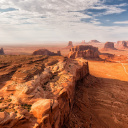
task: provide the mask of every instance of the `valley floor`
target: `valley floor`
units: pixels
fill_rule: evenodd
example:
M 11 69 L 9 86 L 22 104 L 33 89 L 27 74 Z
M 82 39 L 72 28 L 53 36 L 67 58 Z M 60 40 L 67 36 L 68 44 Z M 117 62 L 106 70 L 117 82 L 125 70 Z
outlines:
M 98 61 L 89 61 L 89 65 L 90 75 L 86 78 L 83 80 L 78 82 L 76 90 L 75 98 L 75 102 L 73 108 L 73 109 L 70 115 L 69 120 L 65 125 L 64 127 L 69 128 L 128 128 L 128 80 L 128 76 L 125 71 L 124 68 L 121 63 L 113 63 Z M 128 67 L 127 64 L 122 64 L 126 67 L 126 71 L 128 71 Z

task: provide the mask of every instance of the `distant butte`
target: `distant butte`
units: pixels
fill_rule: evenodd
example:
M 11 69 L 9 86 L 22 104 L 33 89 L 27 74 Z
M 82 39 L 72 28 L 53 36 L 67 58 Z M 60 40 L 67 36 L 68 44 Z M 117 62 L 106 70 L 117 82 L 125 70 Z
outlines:
M 86 44 L 85 40 L 82 40 L 82 42 L 78 44 L 81 45 L 85 45 Z
M 69 41 L 68 44 L 67 48 L 66 46 L 65 49 L 69 49 L 73 47 L 73 42 L 71 41 Z
M 88 43 L 101 43 L 97 40 L 92 40 Z
M 114 46 L 114 42 L 106 42 L 103 49 L 100 50 L 106 50 L 104 51 L 111 50 L 117 50 Z
M 41 49 L 34 51 L 32 55 L 42 55 L 55 56 L 61 56 L 60 50 L 59 52 L 58 50 L 57 53 L 52 52 L 46 49 Z
M 4 55 L 5 54 L 3 48 L 1 48 L 0 51 L 0 55 Z
M 94 47 L 90 45 L 80 45 L 76 46 L 70 49 L 70 53 L 69 53 L 68 57 L 73 59 L 78 58 L 98 58 L 99 56 L 99 52 L 97 47 Z
M 117 48 L 119 49 L 123 49 L 128 48 L 128 41 L 118 41 L 116 45 Z
M 69 41 L 68 46 L 74 47 L 73 46 L 73 45 L 72 41 Z

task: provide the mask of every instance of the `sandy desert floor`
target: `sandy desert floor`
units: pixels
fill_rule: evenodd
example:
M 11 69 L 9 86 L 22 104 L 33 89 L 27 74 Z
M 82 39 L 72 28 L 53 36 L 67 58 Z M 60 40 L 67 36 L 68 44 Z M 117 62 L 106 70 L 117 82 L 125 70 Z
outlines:
M 128 94 L 127 96 L 128 88 L 128 75 L 125 71 L 123 66 L 119 63 L 112 63 L 106 62 L 106 63 L 99 61 L 89 61 L 89 64 L 90 74 L 88 77 L 81 81 L 80 80 L 76 89 L 75 102 L 75 103 L 69 119 L 69 122 L 63 127 L 74 128 L 124 128 L 128 128 Z M 127 72 L 128 72 L 128 64 L 122 64 L 124 65 Z
M 54 44 L 53 46 L 48 45 L 50 46 L 46 45 L 33 45 L 23 46 L 25 45 L 19 46 L 0 46 L 1 47 L 5 48 L 4 49 L 5 54 L 12 55 L 20 55 L 18 54 L 25 55 L 31 55 L 35 50 L 42 49 L 44 48 L 49 50 L 53 52 L 61 51 L 61 53 L 63 56 L 67 56 L 70 50 L 70 48 L 66 48 L 66 47 L 68 43 L 65 43 L 65 45 L 58 45 Z M 93 44 L 88 44 L 94 46 L 94 47 L 98 47 L 100 52 L 103 53 L 108 53 L 118 55 L 128 55 L 128 49 L 112 50 L 106 51 L 102 51 L 103 46 L 104 48 L 104 43 L 97 43 Z M 77 44 L 73 45 L 76 46 L 76 45 Z

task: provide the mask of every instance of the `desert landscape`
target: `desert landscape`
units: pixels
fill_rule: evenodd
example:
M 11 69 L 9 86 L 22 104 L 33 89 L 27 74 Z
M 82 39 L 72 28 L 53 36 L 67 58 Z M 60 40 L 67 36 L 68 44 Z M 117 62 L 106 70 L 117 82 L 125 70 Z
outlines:
M 71 40 L 63 46 L 51 47 L 47 46 L 33 47 L 34 46 L 12 47 L 6 46 L 1 48 L 0 63 L 0 128 L 46 128 L 62 128 L 116 128 L 128 128 L 128 98 L 127 94 L 128 88 L 128 50 L 126 44 L 126 48 L 122 47 L 119 49 L 115 48 L 117 45 L 111 42 L 102 43 L 93 40 L 87 43 L 84 41 L 78 44 L 74 44 Z M 13 51 L 12 53 L 8 51 Z
M 128 0 L 0 0 L 0 128 L 128 128 Z

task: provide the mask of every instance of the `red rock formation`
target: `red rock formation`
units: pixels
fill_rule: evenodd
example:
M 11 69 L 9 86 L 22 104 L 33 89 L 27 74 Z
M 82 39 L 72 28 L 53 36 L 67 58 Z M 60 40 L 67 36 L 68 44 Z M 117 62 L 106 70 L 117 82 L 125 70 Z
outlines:
M 116 45 L 117 48 L 119 49 L 123 49 L 128 48 L 128 41 L 118 41 Z
M 125 41 L 127 44 L 128 47 L 128 41 Z
M 69 41 L 68 46 L 74 47 L 73 46 L 73 45 L 72 41 Z
M 85 45 L 86 44 L 84 39 L 83 41 L 82 39 L 82 42 L 78 44 L 81 45 Z
M 82 79 L 89 73 L 88 69 L 88 65 L 86 61 L 82 59 L 80 59 L 71 63 L 71 61 L 66 63 L 64 71 L 65 70 L 61 75 L 58 81 L 60 83 L 55 83 L 59 85 L 59 88 L 61 88 L 61 90 L 58 89 L 56 93 L 55 91 L 54 94 L 56 94 L 56 97 L 52 99 L 43 99 L 39 100 L 32 105 L 31 112 L 37 119 L 39 126 L 41 126 L 44 128 L 49 128 L 53 127 L 58 128 L 62 127 L 63 123 L 68 120 L 68 117 L 73 105 L 74 101 L 75 89 L 76 83 L 77 81 Z M 70 76 L 69 78 L 68 74 L 69 72 Z
M 100 42 L 96 40 L 93 40 L 89 41 L 89 43 L 100 43 Z
M 5 54 L 3 48 L 1 48 L 0 51 L 0 55 L 4 55 Z
M 85 45 L 85 40 L 82 40 L 81 45 Z
M 16 56 L 13 58 L 9 56 L 10 61 L 8 60 L 6 55 L 5 60 L 2 58 L 5 62 L 2 68 L 0 68 L 1 75 L 5 75 L 6 72 L 9 72 L 7 75 L 7 79 L 3 80 L 2 78 L 0 82 L 3 82 L 2 87 L 0 90 L 0 128 L 12 128 L 10 127 L 17 128 L 61 128 L 65 121 L 67 121 L 70 113 L 73 106 L 74 102 L 75 89 L 77 85 L 76 83 L 84 78 L 89 74 L 88 65 L 87 61 L 83 59 L 78 59 L 74 60 L 62 57 L 63 56 L 56 57 L 52 56 Z M 23 76 L 29 78 L 21 82 L 17 81 L 17 79 L 21 79 Z M 45 66 L 46 63 L 50 63 L 56 59 L 59 60 L 51 65 Z M 15 64 L 14 67 L 10 67 L 11 63 Z M 18 67 L 15 69 L 15 65 Z M 10 68 L 12 72 L 10 73 Z M 9 76 L 12 78 L 10 80 Z
M 73 47 L 73 45 L 72 41 L 69 41 L 67 48 L 66 46 L 65 49 L 69 49 Z
M 94 47 L 90 45 L 78 45 L 80 46 L 76 46 L 70 49 L 70 52 L 68 57 L 70 58 L 74 58 L 73 59 L 81 57 L 86 58 L 95 58 L 99 57 L 99 52 L 97 47 Z
M 33 55 L 42 55 L 55 56 L 60 56 L 61 55 L 60 51 L 57 51 L 57 53 L 52 52 L 46 49 L 40 49 L 35 51 L 34 50 Z
M 106 42 L 103 49 L 101 50 L 116 50 L 115 46 L 114 48 L 114 43 L 112 42 Z
M 61 52 L 59 51 L 57 51 L 57 55 L 61 56 Z

